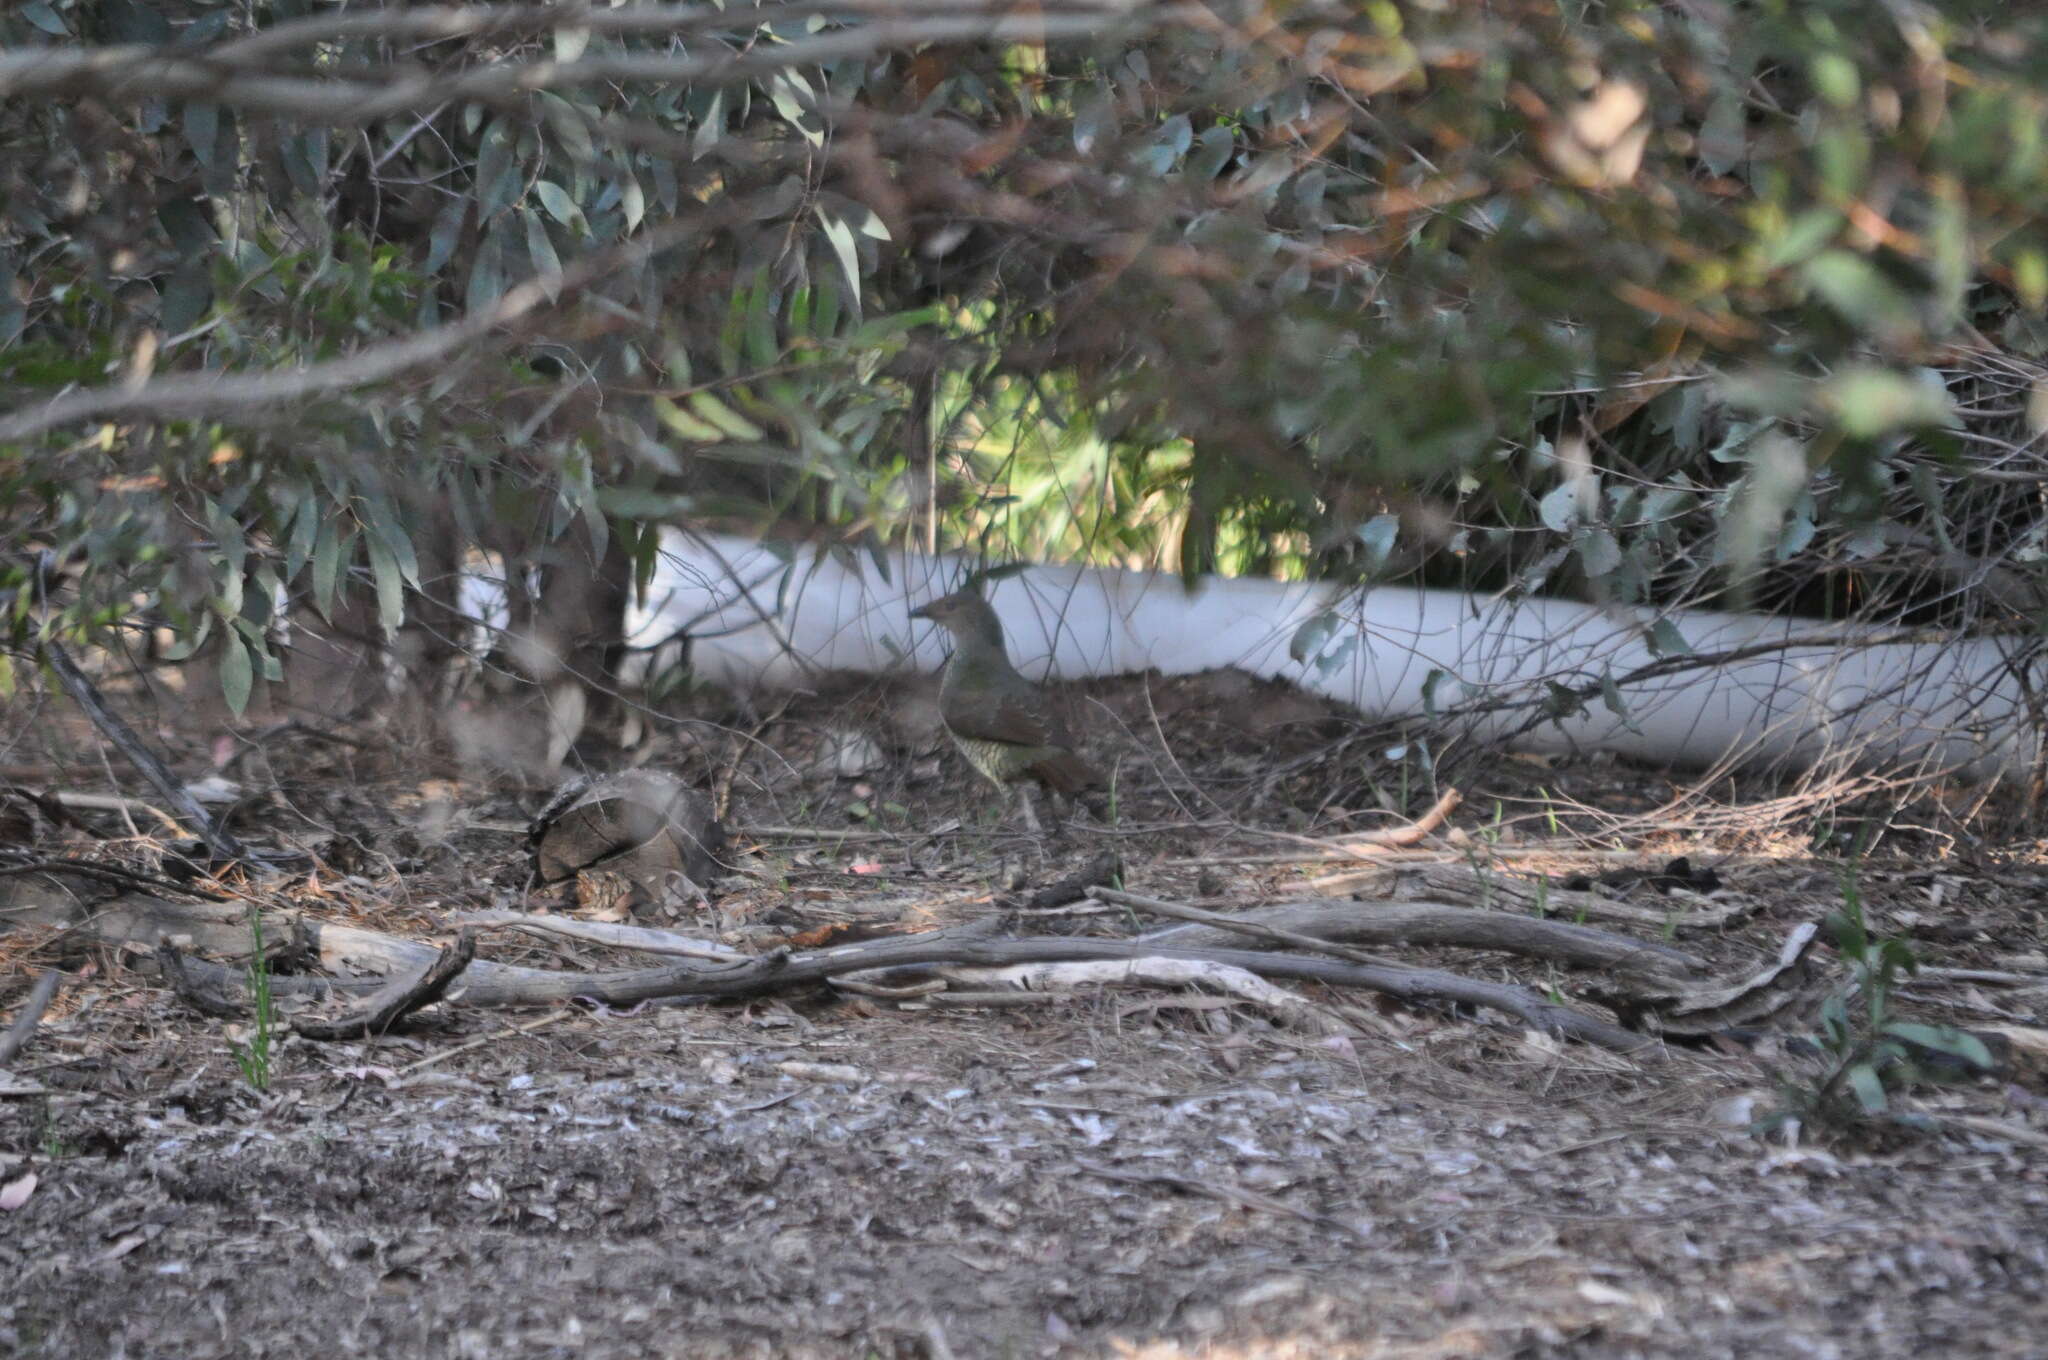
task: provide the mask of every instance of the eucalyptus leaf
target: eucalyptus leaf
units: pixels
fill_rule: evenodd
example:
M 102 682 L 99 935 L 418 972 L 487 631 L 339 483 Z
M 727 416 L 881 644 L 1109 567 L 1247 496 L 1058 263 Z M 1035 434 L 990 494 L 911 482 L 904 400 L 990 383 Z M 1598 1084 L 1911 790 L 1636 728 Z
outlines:
M 1328 611 L 1323 611 L 1311 617 L 1297 628 L 1289 644 L 1289 654 L 1291 659 L 1298 663 L 1306 663 L 1312 658 L 1320 654 L 1338 624 L 1338 616 Z
M 628 233 L 638 229 L 645 217 L 646 205 L 645 194 L 637 180 L 629 175 L 622 180 L 620 206 Z
M 650 400 L 658 420 L 683 439 L 707 443 L 719 443 L 728 437 L 721 428 L 684 411 L 667 398 L 656 396 Z
M 520 169 L 515 158 L 515 127 L 503 118 L 493 119 L 483 135 L 475 170 L 476 195 L 480 219 L 488 220 L 516 201 L 521 191 Z
M 1356 535 L 1364 549 L 1367 565 L 1375 571 L 1384 565 L 1396 543 L 1399 531 L 1399 516 L 1384 513 L 1376 516 L 1356 531 Z
M 1729 90 L 1717 96 L 1709 108 L 1698 135 L 1698 149 L 1702 161 L 1715 175 L 1725 175 L 1747 156 L 1746 137 L 1747 109 L 1745 100 L 1739 91 Z
M 238 717 L 244 712 L 252 692 L 254 671 L 247 645 L 233 630 L 222 630 L 218 672 L 224 698 L 231 713 Z
M 1857 438 L 1872 438 L 1901 429 L 1953 426 L 1958 423 L 1952 399 L 1937 377 L 1931 383 L 1911 374 L 1861 364 L 1840 370 L 1819 385 L 1818 404 L 1831 415 L 1843 432 Z
M 1235 153 L 1235 137 L 1228 127 L 1218 125 L 1205 129 L 1197 140 L 1197 150 L 1189 157 L 1186 172 L 1191 179 L 1202 181 L 1213 181 Z
M 583 213 L 569 193 L 560 185 L 550 180 L 538 180 L 533 187 L 534 193 L 544 210 L 559 223 L 580 235 L 587 234 L 589 229 Z
M 1986 1044 L 1976 1035 L 1950 1027 L 1894 1020 L 1884 1025 L 1884 1033 L 1917 1046 L 1956 1057 L 1982 1070 L 1993 1070 L 1997 1062 Z
M 1864 1113 L 1872 1116 L 1884 1113 L 1888 1105 L 1888 1099 L 1882 1082 L 1874 1066 L 1866 1061 L 1851 1066 L 1846 1073 L 1846 1082 Z
M 558 294 L 552 279 L 562 271 L 562 264 L 540 216 L 529 209 L 521 208 L 516 211 L 522 223 L 528 255 L 548 297 L 552 300 Z
M 377 600 L 379 620 L 387 638 L 395 636 L 404 618 L 404 583 L 395 555 L 379 535 L 372 533 L 364 537 Z
M 713 393 L 701 391 L 689 396 L 689 405 L 695 414 L 731 438 L 758 442 L 766 437 L 760 427 L 739 414 Z
M 846 300 L 855 316 L 859 317 L 862 282 L 858 251 L 853 231 L 844 220 L 828 215 L 821 206 L 816 211 L 825 236 L 833 251 L 847 284 Z
M 1611 576 L 1622 564 L 1621 550 L 1612 533 L 1604 527 L 1595 525 L 1586 528 L 1577 538 L 1576 546 L 1582 566 L 1588 577 L 1598 580 Z
M 44 33 L 57 37 L 70 37 L 70 32 L 62 19 L 45 0 L 31 0 L 18 11 L 22 17 Z
M 1577 521 L 1579 515 L 1577 482 L 1572 479 L 1561 482 L 1543 497 L 1538 506 L 1539 516 L 1546 527 L 1557 533 L 1568 532 Z
M 354 536 L 341 530 L 334 519 L 330 517 L 322 520 L 317 535 L 312 560 L 313 603 L 322 615 L 332 623 L 337 588 L 343 568 L 350 558 Z
M 213 305 L 214 291 L 212 271 L 203 260 L 192 260 L 180 265 L 164 282 L 160 316 L 165 333 L 176 336 L 196 326 Z
M 1652 624 L 1648 637 L 1649 644 L 1653 655 L 1660 657 L 1677 657 L 1691 654 L 1692 648 L 1677 627 L 1667 619 L 1660 618 Z

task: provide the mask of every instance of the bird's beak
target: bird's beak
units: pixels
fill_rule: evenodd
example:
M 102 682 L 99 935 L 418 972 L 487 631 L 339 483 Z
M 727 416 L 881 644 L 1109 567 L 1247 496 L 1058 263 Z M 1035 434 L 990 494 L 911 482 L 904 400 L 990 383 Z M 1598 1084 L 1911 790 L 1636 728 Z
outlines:
M 919 619 L 930 619 L 928 611 L 930 606 L 929 603 L 927 605 L 918 607 L 913 609 L 909 612 L 909 617 L 914 620 Z

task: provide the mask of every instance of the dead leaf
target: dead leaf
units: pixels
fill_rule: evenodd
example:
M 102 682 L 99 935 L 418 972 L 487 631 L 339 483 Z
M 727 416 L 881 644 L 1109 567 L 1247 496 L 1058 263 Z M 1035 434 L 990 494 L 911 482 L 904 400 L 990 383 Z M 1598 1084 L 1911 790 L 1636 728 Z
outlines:
M 91 1264 L 102 1264 L 121 1259 L 149 1240 L 155 1233 L 148 1228 L 126 1233 L 104 1251 L 91 1259 Z
M 1605 188 L 1627 183 L 1636 176 L 1652 130 L 1643 116 L 1648 104 L 1643 90 L 1630 82 L 1609 79 L 1559 121 L 1550 123 L 1543 131 L 1541 146 L 1546 158 L 1567 180 L 1585 187 Z
M 0 1187 L 0 1211 L 10 1212 L 20 1208 L 26 1203 L 36 1188 L 38 1181 L 37 1174 L 31 1171 Z
M 1587 147 L 1596 150 L 1613 148 L 1645 112 L 1648 100 L 1641 88 L 1625 80 L 1608 80 L 1596 89 L 1592 96 L 1573 109 L 1568 118 L 1572 133 Z

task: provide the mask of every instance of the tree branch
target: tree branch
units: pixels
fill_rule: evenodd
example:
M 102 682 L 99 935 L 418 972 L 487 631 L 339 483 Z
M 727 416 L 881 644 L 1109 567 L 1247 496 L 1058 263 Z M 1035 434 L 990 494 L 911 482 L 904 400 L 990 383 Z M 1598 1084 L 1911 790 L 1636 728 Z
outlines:
M 81 50 L 46 48 L 0 54 L 0 99 L 97 97 L 113 103 L 133 103 L 152 96 L 185 99 L 332 126 L 355 126 L 452 101 L 496 102 L 522 94 L 625 83 L 736 84 L 799 66 L 827 64 L 935 42 L 1040 42 L 1142 31 L 1189 19 L 1197 6 L 1168 5 L 1139 11 L 1107 14 L 938 14 L 911 20 L 888 19 L 785 43 L 760 43 L 738 53 L 722 47 L 701 53 L 601 53 L 565 63 L 549 59 L 499 62 L 443 74 L 396 66 L 381 80 L 251 72 L 206 53 L 187 55 L 162 47 L 127 45 Z
M 932 16 L 1005 15 L 1016 13 L 1015 0 L 797 0 L 793 2 L 732 8 L 702 4 L 637 4 L 608 9 L 581 3 L 441 6 L 381 8 L 317 14 L 283 22 L 206 50 L 210 60 L 240 64 L 267 62 L 296 47 L 353 38 L 428 41 L 470 37 L 525 36 L 563 29 L 582 29 L 594 34 L 631 35 L 679 34 L 773 24 L 817 16 L 830 20 L 927 18 Z M 1144 6 L 1116 0 L 1057 0 L 1047 8 L 1116 19 Z
M 635 239 L 558 272 L 537 276 L 518 284 L 483 311 L 426 332 L 367 346 L 345 357 L 286 372 L 245 374 L 208 373 L 167 376 L 132 387 L 102 387 L 67 393 L 43 404 L 0 419 L 0 442 L 15 441 L 82 420 L 147 416 L 159 419 L 196 418 L 231 410 L 307 399 L 363 386 L 436 364 L 486 335 L 610 274 L 713 228 L 721 217 L 654 226 Z

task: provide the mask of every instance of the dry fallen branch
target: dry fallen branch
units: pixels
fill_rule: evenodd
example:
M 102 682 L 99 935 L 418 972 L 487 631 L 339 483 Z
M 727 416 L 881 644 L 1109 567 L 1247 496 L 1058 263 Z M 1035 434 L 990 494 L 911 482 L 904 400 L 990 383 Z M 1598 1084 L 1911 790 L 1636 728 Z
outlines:
M 880 1000 L 899 1001 L 920 1000 L 946 991 L 946 981 L 936 978 L 903 986 L 891 986 L 859 979 L 849 975 L 830 979 L 829 984 L 834 990 Z
M 199 899 L 216 902 L 230 900 L 223 895 L 206 889 L 94 861 L 69 858 L 57 858 L 0 865 L 0 878 L 27 875 L 44 875 L 60 883 L 65 876 L 86 880 L 96 880 L 116 885 L 124 889 L 150 889 L 183 893 Z M 183 831 L 173 823 L 173 829 Z
M 1375 845 L 1393 847 L 1407 847 L 1417 844 L 1444 824 L 1462 803 L 1462 794 L 1456 787 L 1447 788 L 1435 804 L 1419 818 L 1405 826 L 1341 837 L 1342 843 L 1351 846 Z
M 40 926 L 66 930 L 109 945 L 133 944 L 153 951 L 166 941 L 179 947 L 233 959 L 246 958 L 252 940 L 246 904 L 223 902 L 175 902 L 135 891 L 95 898 L 93 880 L 53 872 L 33 879 L 0 878 L 0 926 Z M 439 952 L 434 946 L 380 932 L 278 912 L 264 912 L 261 919 L 266 939 L 304 941 L 292 952 L 341 977 L 301 977 L 273 971 L 270 981 L 273 994 L 320 1000 L 373 993 L 391 976 L 426 969 Z M 476 960 L 464 978 L 465 988 L 495 987 L 507 997 L 537 980 L 564 976 L 553 971 Z M 245 972 L 185 956 L 183 964 L 193 977 L 234 992 L 246 982 Z
M 1389 866 L 1371 880 L 1383 896 L 1396 899 L 1463 902 L 1502 912 L 1609 921 L 1661 932 L 1667 928 L 1676 931 L 1711 930 L 1727 926 L 1751 910 L 1746 902 L 1701 906 L 1688 903 L 1688 909 L 1667 911 L 1618 902 L 1597 892 L 1565 889 L 1540 879 L 1534 880 L 1478 870 L 1466 864 L 1435 863 L 1420 865 Z
M 247 981 L 246 975 L 237 976 L 225 968 L 200 961 L 188 961 L 180 949 L 167 942 L 156 947 L 154 958 L 159 970 L 174 994 L 189 1007 L 200 1014 L 221 1019 L 239 1020 L 248 1016 L 249 1008 L 230 994 L 230 987 Z
M 944 991 L 925 998 L 925 1004 L 942 1009 L 1020 1009 L 1055 1006 L 1069 999 L 1057 993 L 1010 990 L 992 990 L 988 991 Z
M 183 835 L 186 830 L 184 826 L 163 810 L 143 800 L 116 795 L 105 795 L 82 792 L 54 791 L 48 796 L 64 810 L 120 812 L 129 815 L 140 814 L 154 819 L 174 834 Z
M 55 968 L 45 970 L 38 978 L 8 1031 L 0 1037 L 0 1069 L 4 1069 L 31 1039 L 44 1013 L 56 995 L 62 980 L 62 974 Z
M 247 859 L 247 852 L 231 834 L 220 828 L 177 779 L 124 721 L 112 712 L 91 680 L 82 672 L 55 637 L 45 639 L 39 649 L 43 659 L 72 700 L 102 734 L 169 802 L 219 862 L 232 862 Z M 38 594 L 45 564 L 38 562 Z M 0 422 L 0 439 L 8 438 L 3 427 L 10 422 Z
M 464 929 L 417 978 L 398 978 L 367 999 L 359 1008 L 342 1016 L 325 1019 L 295 1017 L 292 1022 L 293 1030 L 304 1038 L 319 1040 L 347 1040 L 383 1034 L 408 1014 L 440 999 L 474 959 L 475 933 Z
M 832 948 L 799 952 L 780 950 L 742 961 L 682 963 L 651 969 L 578 974 L 473 962 L 464 978 L 460 1001 L 475 1006 L 539 1005 L 586 998 L 617 1006 L 658 998 L 736 998 L 770 994 L 822 982 L 841 974 L 916 967 L 1013 965 L 1154 958 L 1184 959 L 1240 968 L 1257 976 L 1379 991 L 1411 1001 L 1470 1005 L 1510 1014 L 1543 1033 L 1629 1053 L 1653 1047 L 1653 1040 L 1519 987 L 1470 979 L 1433 969 L 1370 965 L 1257 950 L 1168 948 L 1146 941 L 1095 939 L 989 939 L 998 922 L 990 919 L 914 936 L 895 936 Z M 126 893 L 115 902 L 98 904 L 81 923 L 76 903 L 62 898 L 47 908 L 47 924 L 83 926 L 116 943 L 132 939 L 152 943 L 178 932 L 201 938 L 218 952 L 240 957 L 249 945 L 246 922 L 211 904 L 177 904 Z M 388 975 L 423 967 L 435 950 L 374 931 L 308 921 L 305 932 L 322 965 L 332 969 L 369 966 Z M 272 977 L 273 991 L 321 996 L 363 993 L 378 982 Z M 188 959 L 185 966 L 198 978 L 237 979 L 231 969 Z
M 1145 939 L 1191 947 L 1226 944 L 1226 932 L 1268 935 L 1299 947 L 1328 950 L 1332 942 L 1378 946 L 1432 946 L 1496 950 L 1577 968 L 1624 972 L 1672 982 L 1699 975 L 1708 967 L 1701 957 L 1659 942 L 1647 941 L 1569 922 L 1434 902 L 1363 902 L 1346 899 L 1308 899 L 1226 915 L 1183 907 L 1167 913 L 1204 925 L 1171 927 L 1148 934 Z M 1161 910 L 1154 899 L 1135 899 L 1126 903 L 1141 909 Z M 1131 895 L 1103 895 L 1103 900 L 1124 901 Z
M 735 959 L 745 957 L 739 950 L 718 943 L 662 929 L 583 920 L 575 918 L 499 910 L 471 912 L 456 918 L 453 925 L 492 928 L 512 928 L 537 935 L 552 935 L 615 948 L 666 956 L 703 959 Z
M 1030 893 L 1015 903 L 1017 909 L 1026 912 L 1041 912 L 1064 906 L 1085 898 L 1091 888 L 1114 881 L 1122 870 L 1121 857 L 1112 851 L 1103 851 L 1077 869 Z
M 2016 1144 L 2041 1150 L 2048 1150 L 2048 1135 L 2015 1122 L 1968 1114 L 1935 1114 L 1934 1119 L 1940 1124 L 1984 1137 L 2006 1140 Z
M 1369 832 L 1348 834 L 1332 838 L 1319 838 L 1271 829 L 1258 829 L 1258 835 L 1324 850 L 1327 858 L 1354 858 L 1377 864 L 1383 862 L 1382 857 L 1369 852 L 1374 848 L 1401 849 L 1417 845 L 1442 826 L 1463 801 L 1459 789 L 1449 787 L 1429 810 L 1406 825 Z
M 998 969 L 976 968 L 940 968 L 941 977 L 973 987 L 1017 988 L 1030 995 L 1092 986 L 1147 986 L 1212 990 L 1266 1010 L 1286 1026 L 1319 1036 L 1351 1033 L 1350 1027 L 1337 1021 L 1303 997 L 1261 979 L 1246 969 L 1200 960 L 1151 956 L 1124 960 L 1020 965 Z
M 957 965 L 999 967 L 1026 964 L 1161 957 L 1193 960 L 1238 967 L 1256 975 L 1380 991 L 1412 1001 L 1451 1002 L 1509 1013 L 1542 1032 L 1626 1052 L 1647 1048 L 1654 1041 L 1517 987 L 1474 980 L 1435 970 L 1382 965 L 1376 966 L 1245 950 L 1184 950 L 1163 948 L 1138 941 L 1091 939 L 987 939 L 968 934 L 971 926 L 800 953 L 777 951 L 740 964 L 687 964 L 633 972 L 544 976 L 531 985 L 509 988 L 480 986 L 465 991 L 463 1000 L 476 1004 L 528 1004 L 587 997 L 613 1005 L 676 996 L 731 998 L 761 995 L 821 982 L 840 973 L 920 966 Z
M 1348 959 L 1366 965 L 1379 965 L 1389 961 L 1350 948 L 1334 941 L 1296 932 L 1264 922 L 1252 921 L 1164 900 L 1097 886 L 1087 889 L 1087 895 L 1096 900 L 1208 925 L 1220 934 L 1247 936 L 1267 942 L 1272 946 L 1289 945 Z
M 1602 998 L 1630 1017 L 1641 1007 L 1644 1027 L 1668 1036 L 1698 1038 L 1761 1023 L 1806 996 L 1809 979 L 1806 959 L 1820 926 L 1809 921 L 1792 928 L 1773 961 L 1737 982 L 1678 988 L 1665 997 L 1611 996 Z

